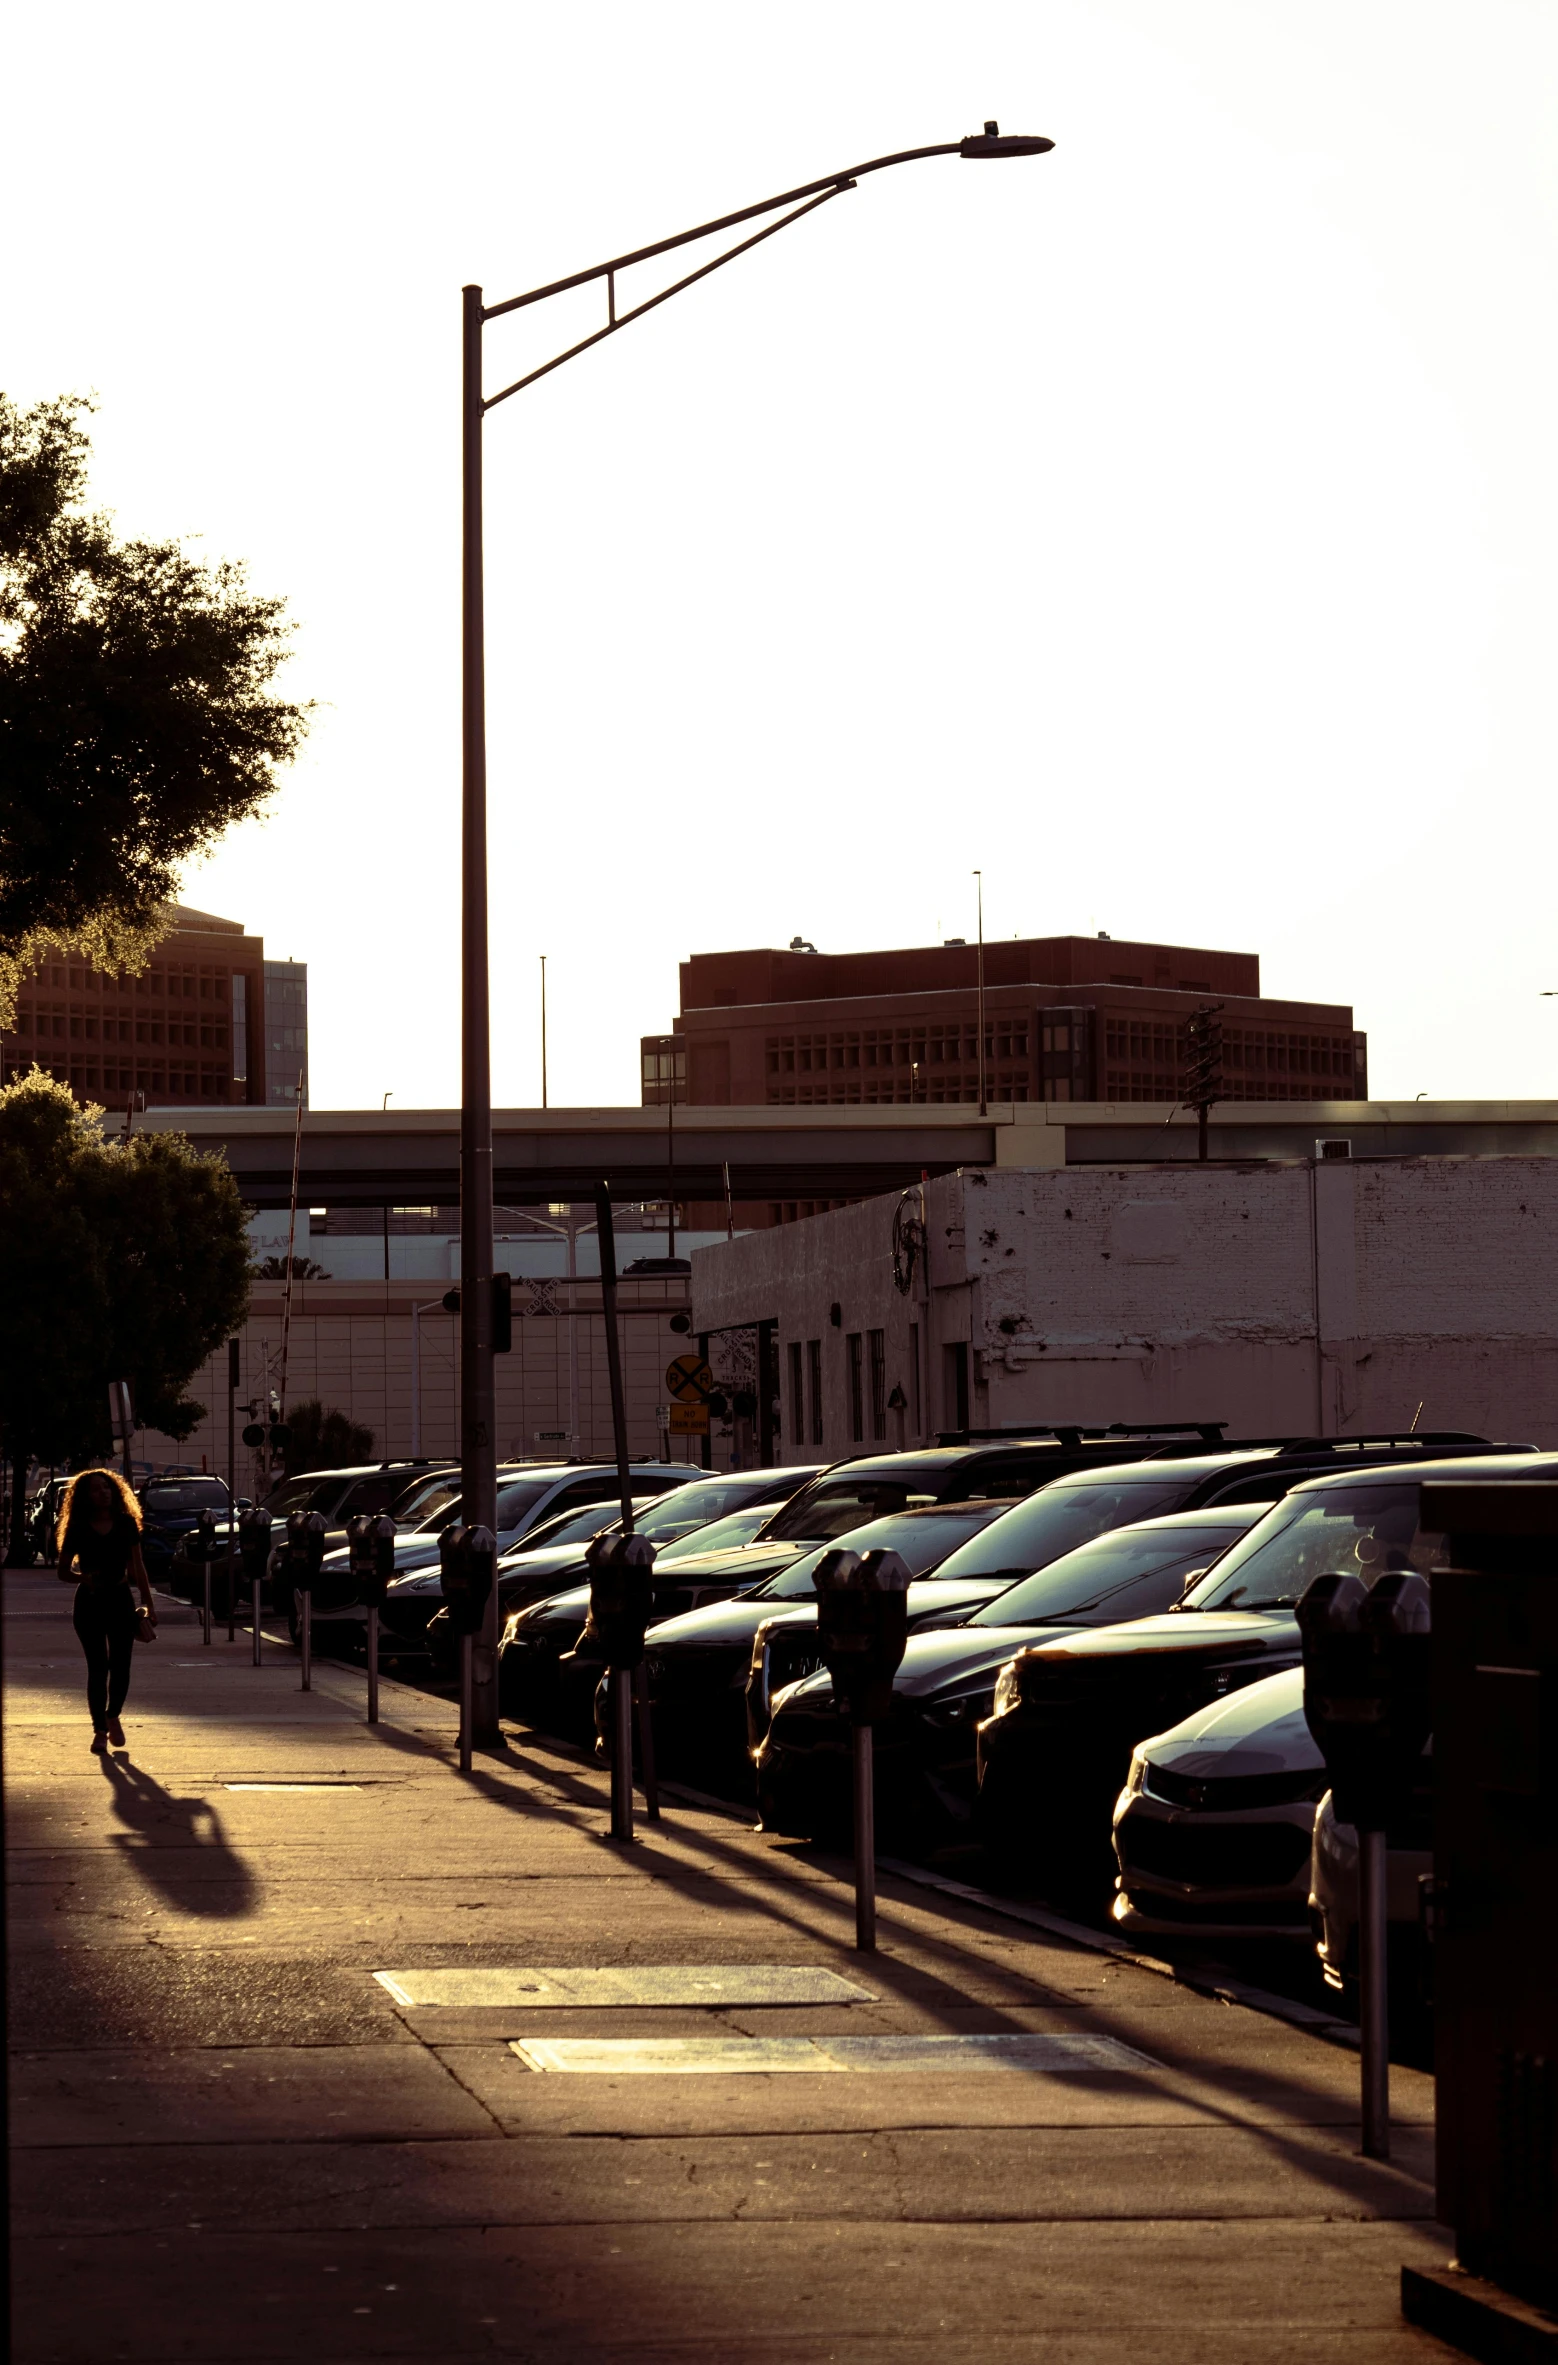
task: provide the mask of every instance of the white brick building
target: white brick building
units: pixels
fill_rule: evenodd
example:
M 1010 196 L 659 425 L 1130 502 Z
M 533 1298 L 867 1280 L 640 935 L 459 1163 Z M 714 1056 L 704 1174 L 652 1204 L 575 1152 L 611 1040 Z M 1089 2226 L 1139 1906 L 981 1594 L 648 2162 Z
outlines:
M 1465 1428 L 1496 1438 L 1558 1446 L 1558 1275 L 1549 1243 L 1558 1229 L 1558 1160 L 1540 1155 L 966 1170 L 913 1190 L 702 1250 L 693 1257 L 694 1331 L 771 1321 L 782 1408 L 781 1455 L 804 1443 L 840 1455 L 861 1446 L 912 1444 L 944 1428 L 1184 1419 L 1226 1420 L 1231 1435 Z M 927 1254 L 905 1255 L 904 1233 L 923 1209 Z

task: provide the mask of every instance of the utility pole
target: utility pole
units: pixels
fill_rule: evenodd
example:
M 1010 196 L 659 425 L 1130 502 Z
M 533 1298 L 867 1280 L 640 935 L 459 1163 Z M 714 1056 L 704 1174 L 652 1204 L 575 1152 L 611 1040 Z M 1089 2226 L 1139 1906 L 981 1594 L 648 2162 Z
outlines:
M 1198 1160 L 1205 1161 L 1209 1155 L 1209 1109 L 1222 1095 L 1222 1003 L 1200 1005 L 1184 1023 L 1186 1077 L 1183 1096 L 1185 1104 L 1196 1109 L 1198 1120 Z
M 541 1059 L 541 1105 L 544 1111 L 548 1106 L 547 1018 L 546 975 L 547 956 L 543 953 L 539 956 L 540 966 L 540 1037 Z
M 984 948 L 982 906 L 982 871 L 976 868 L 973 873 L 977 883 L 977 1019 L 978 1041 L 978 1113 L 982 1118 L 988 1114 L 986 1055 L 986 1010 Z

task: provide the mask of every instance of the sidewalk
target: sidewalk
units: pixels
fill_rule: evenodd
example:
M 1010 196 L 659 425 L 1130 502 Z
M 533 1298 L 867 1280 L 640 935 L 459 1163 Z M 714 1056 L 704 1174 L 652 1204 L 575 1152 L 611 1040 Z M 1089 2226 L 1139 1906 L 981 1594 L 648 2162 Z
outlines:
M 1015 2359 L 1104 2364 L 1444 2359 L 1449 2353 L 1399 2320 L 1400 2264 L 1442 2265 L 1449 2241 L 1431 2225 L 1431 2081 L 1396 2071 L 1397 2159 L 1383 2167 L 1357 2157 L 1357 2056 L 1305 2032 L 949 1898 L 883 1878 L 878 1956 L 857 1957 L 844 1866 L 674 1799 L 629 1853 L 608 1841 L 606 1781 L 562 1750 L 522 1733 L 462 1779 L 444 1704 L 387 1681 L 380 1727 L 365 1727 L 361 1672 L 324 1664 L 304 1697 L 290 1650 L 201 1642 L 198 1622 L 171 1622 L 137 1659 L 123 1754 L 92 1758 L 67 1587 L 14 1570 L 5 1578 L 18 2349 L 25 2363 L 518 2358 L 544 2365 L 790 2365 L 1003 2365 Z M 841 1975 L 871 2000 L 766 2005 L 535 2001 L 537 1967 L 786 1966 Z M 815 2070 L 678 2074 L 596 2054 L 593 2071 L 543 2067 L 581 2039 L 650 2040 L 813 2038 Z M 481 1999 L 428 2004 L 416 1974 L 451 1969 L 530 1972 Z M 1108 2039 L 1102 2047 L 980 2047 L 954 2071 L 927 2037 Z M 865 2068 L 861 2037 L 894 2037 L 897 2066 Z

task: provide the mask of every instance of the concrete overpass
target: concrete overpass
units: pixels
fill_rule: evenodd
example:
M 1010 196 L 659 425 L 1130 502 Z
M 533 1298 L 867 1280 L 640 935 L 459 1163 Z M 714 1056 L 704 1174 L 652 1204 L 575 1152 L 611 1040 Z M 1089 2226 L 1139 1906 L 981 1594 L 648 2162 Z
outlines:
M 1196 1158 L 1195 1119 L 1165 1106 L 1034 1103 L 993 1106 L 985 1118 L 969 1105 L 675 1109 L 674 1191 L 680 1200 L 720 1200 L 726 1165 L 737 1203 L 864 1197 L 968 1166 L 1031 1167 L 1149 1163 Z M 1348 1140 L 1354 1157 L 1558 1155 L 1558 1101 L 1226 1103 L 1211 1114 L 1213 1158 L 1238 1161 L 1313 1158 L 1320 1138 Z M 623 1201 L 670 1195 L 665 1110 L 626 1107 L 494 1111 L 495 1197 L 503 1206 L 589 1198 L 603 1178 Z M 459 1155 L 458 1111 L 308 1111 L 303 1120 L 300 1202 L 315 1206 L 457 1205 Z M 285 1108 L 155 1108 L 136 1121 L 144 1130 L 183 1131 L 199 1146 L 224 1153 L 249 1204 L 261 1209 L 288 1204 L 295 1118 Z

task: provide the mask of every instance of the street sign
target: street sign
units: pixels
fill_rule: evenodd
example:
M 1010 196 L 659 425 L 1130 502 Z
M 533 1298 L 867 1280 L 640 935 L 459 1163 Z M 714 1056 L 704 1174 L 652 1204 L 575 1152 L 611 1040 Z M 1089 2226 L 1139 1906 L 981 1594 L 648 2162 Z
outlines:
M 709 1429 L 709 1411 L 706 1404 L 673 1403 L 668 1409 L 668 1434 L 707 1436 Z
M 707 1362 L 695 1351 L 688 1351 L 673 1359 L 666 1371 L 666 1385 L 673 1397 L 688 1405 L 703 1405 L 713 1387 L 713 1374 Z

